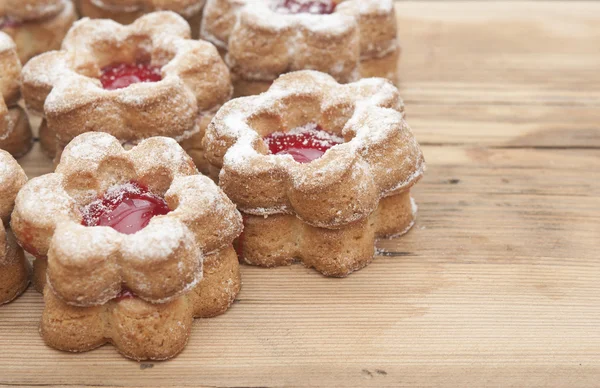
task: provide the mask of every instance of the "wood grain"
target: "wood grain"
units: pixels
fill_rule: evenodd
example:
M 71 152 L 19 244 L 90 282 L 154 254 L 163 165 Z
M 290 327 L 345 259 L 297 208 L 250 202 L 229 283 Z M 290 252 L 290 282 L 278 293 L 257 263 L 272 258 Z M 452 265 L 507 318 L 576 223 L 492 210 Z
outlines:
M 403 93 L 406 98 L 409 120 L 423 147 L 429 165 L 426 176 L 413 192 L 420 207 L 416 226 L 405 238 L 379 242 L 381 254 L 372 265 L 346 279 L 328 279 L 298 265 L 268 270 L 243 266 L 244 285 L 238 301 L 225 316 L 196 322 L 190 344 L 180 356 L 168 362 L 140 364 L 122 359 L 110 345 L 78 356 L 47 349 L 36 331 L 42 307 L 41 296 L 31 290 L 15 302 L 0 308 L 0 385 L 72 386 L 343 387 L 485 386 L 596 387 L 600 378 L 600 162 L 600 73 L 596 72 L 600 63 L 600 4 L 589 2 L 418 2 L 399 2 L 398 13 L 403 36 Z M 31 177 L 52 169 L 37 149 L 21 161 Z
M 600 147 L 600 130 L 598 126 L 600 98 L 600 55 L 598 19 L 600 3 L 571 1 L 539 2 L 474 2 L 470 1 L 414 2 L 397 2 L 403 50 L 401 67 L 402 81 L 401 86 L 411 124 L 419 136 L 421 142 L 435 144 L 462 144 L 491 146 L 564 147 Z

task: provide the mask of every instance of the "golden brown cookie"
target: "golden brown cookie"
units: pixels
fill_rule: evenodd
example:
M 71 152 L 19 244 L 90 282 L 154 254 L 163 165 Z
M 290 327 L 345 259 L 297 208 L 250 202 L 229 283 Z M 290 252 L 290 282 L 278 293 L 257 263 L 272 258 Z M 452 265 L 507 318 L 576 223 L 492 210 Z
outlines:
M 171 358 L 182 350 L 188 339 L 193 318 L 215 316 L 225 312 L 234 300 L 241 286 L 239 264 L 232 242 L 242 231 L 242 219 L 235 206 L 210 178 L 198 174 L 192 160 L 174 139 L 161 137 L 147 138 L 127 152 L 112 135 L 99 132 L 81 134 L 66 146 L 55 172 L 33 179 L 19 191 L 11 223 L 20 245 L 34 256 L 34 284 L 38 290 L 43 290 L 46 304 L 42 318 L 41 333 L 47 344 L 58 349 L 76 352 L 87 351 L 110 341 L 126 356 L 137 360 Z
M 13 209 L 15 197 L 17 193 L 27 180 L 25 173 L 14 159 L 7 152 L 0 150 L 0 305 L 11 301 L 23 292 L 29 283 L 29 266 L 22 249 L 18 245 L 11 230 L 7 226 Z
M 154 136 L 171 137 L 192 147 L 199 147 L 196 134 L 201 132 L 202 117 L 209 117 L 232 95 L 232 88 L 228 69 L 212 44 L 190 39 L 190 27 L 182 17 L 172 12 L 164 11 L 145 15 L 130 25 L 123 26 L 113 21 L 84 19 L 74 25 L 67 35 L 60 51 L 48 52 L 33 59 L 23 68 L 23 94 L 29 110 L 45 115 L 46 123 L 43 144 L 53 144 L 47 139 L 55 137 L 56 149 L 48 152 L 59 154 L 66 144 L 79 134 L 91 131 L 100 131 L 112 134 L 122 143 L 135 144 L 144 139 Z
M 202 277 L 202 256 L 228 245 L 241 232 L 241 219 L 231 202 L 209 178 L 199 175 L 191 159 L 174 140 L 167 138 L 153 138 L 145 140 L 129 151 L 125 151 L 116 138 L 107 134 L 96 132 L 81 135 L 72 141 L 63 153 L 56 172 L 32 179 L 18 194 L 11 224 L 20 244 L 39 260 L 48 259 L 48 286 L 63 300 L 69 304 L 84 307 L 103 304 L 117 296 L 126 286 L 140 298 L 152 303 L 163 303 L 176 298 L 193 288 Z M 120 204 L 124 197 L 135 201 L 138 197 L 151 202 L 159 200 L 159 212 L 144 225 L 135 230 L 101 227 L 109 216 L 102 213 Z
M 423 155 L 417 142 L 403 117 L 403 104 L 398 91 L 388 80 L 372 78 L 344 85 L 339 84 L 329 75 L 312 71 L 301 71 L 284 75 L 274 82 L 269 91 L 260 95 L 235 99 L 225 104 L 210 124 L 204 139 L 207 159 L 215 168 L 220 169 L 219 185 L 245 215 L 245 230 L 238 244 L 239 255 L 248 263 L 264 266 L 287 264 L 297 259 L 329 276 L 345 276 L 372 261 L 376 238 L 403 234 L 413 225 L 416 209 L 408 191 L 422 176 L 425 166 Z
M 238 258 L 230 245 L 204 258 L 204 278 L 188 293 L 169 302 L 161 304 L 152 304 L 127 294 L 122 295 L 100 306 L 90 307 L 79 307 L 68 305 L 46 288 L 44 295 L 45 306 L 41 323 L 41 334 L 48 345 L 63 351 L 80 352 L 91 350 L 110 341 L 124 356 L 137 360 L 164 360 L 175 356 L 184 348 L 190 336 L 193 319 L 214 317 L 226 311 L 234 300 L 241 287 Z
M 260 1 L 240 0 L 208 0 L 204 11 L 200 37 L 210 41 L 226 53 L 226 60 L 231 70 L 236 96 L 257 94 L 266 90 L 279 75 L 292 71 L 308 69 L 328 73 L 340 82 L 351 82 L 363 77 L 385 77 L 395 82 L 397 78 L 397 65 L 400 51 L 397 34 L 396 18 L 393 0 L 264 0 Z

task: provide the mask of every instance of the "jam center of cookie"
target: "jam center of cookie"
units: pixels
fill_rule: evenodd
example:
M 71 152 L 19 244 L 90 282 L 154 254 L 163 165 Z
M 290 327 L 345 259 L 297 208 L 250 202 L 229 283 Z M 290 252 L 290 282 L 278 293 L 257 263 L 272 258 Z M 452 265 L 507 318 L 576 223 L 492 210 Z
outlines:
M 297 14 L 301 13 L 320 14 L 330 14 L 334 12 L 337 4 L 331 0 L 281 0 L 277 3 L 275 8 L 277 12 L 282 13 Z
M 291 155 L 298 163 L 308 163 L 319 158 L 329 149 L 339 144 L 343 143 L 343 138 L 325 131 L 318 124 L 309 124 L 305 126 L 296 128 L 288 132 L 275 132 L 263 138 L 269 148 L 271 154 L 278 155 Z
M 114 187 L 110 189 L 100 198 L 87 205 L 82 211 L 83 215 L 83 219 L 82 224 L 86 226 L 108 226 L 121 233 L 126 234 L 133 234 L 145 228 L 154 216 L 165 215 L 171 211 L 164 199 L 150 192 L 145 187 L 134 182 L 131 182 L 126 184 Z
M 154 82 L 162 81 L 161 68 L 158 66 L 154 66 L 147 63 L 138 63 L 134 64 L 122 63 L 118 63 L 103 68 L 100 80 L 104 89 L 109 90 L 113 90 L 125 88 L 135 83 Z

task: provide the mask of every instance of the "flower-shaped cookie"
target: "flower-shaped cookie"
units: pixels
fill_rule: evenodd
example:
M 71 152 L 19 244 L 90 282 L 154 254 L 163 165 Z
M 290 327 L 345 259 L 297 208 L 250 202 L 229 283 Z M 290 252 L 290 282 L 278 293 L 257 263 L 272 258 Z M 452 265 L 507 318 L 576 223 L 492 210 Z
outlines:
M 0 30 L 9 34 L 17 44 L 20 60 L 24 63 L 32 57 L 49 50 L 57 49 L 69 28 L 77 18 L 74 6 L 70 0 L 1 0 L 0 5 Z
M 362 77 L 380 76 L 395 79 L 399 49 L 397 38 L 396 17 L 392 0 L 258 0 L 208 0 L 204 11 L 201 36 L 227 52 L 227 60 L 232 72 L 237 95 L 255 94 L 268 88 L 269 84 L 280 75 L 290 71 L 308 69 L 326 72 L 341 82 L 350 82 Z
M 203 257 L 229 244 L 241 231 L 241 219 L 230 200 L 207 178 L 198 174 L 191 159 L 173 139 L 159 137 L 145 140 L 129 151 L 125 151 L 117 139 L 105 133 L 86 133 L 75 138 L 65 149 L 55 173 L 32 179 L 23 188 L 17 197 L 11 225 L 21 245 L 40 260 L 47 256 L 48 264 L 47 277 L 49 289 L 68 304 L 78 306 L 101 305 L 114 298 L 126 288 L 142 299 L 154 303 L 162 303 L 172 300 L 193 288 L 201 280 Z
M 302 71 L 284 75 L 274 82 L 269 91 L 258 96 L 239 98 L 226 103 L 210 124 L 205 139 L 208 161 L 220 169 L 220 186 L 246 216 L 246 227 L 242 241 L 243 258 L 252 263 L 269 266 L 288 263 L 295 257 L 329 275 L 343 276 L 372 260 L 375 237 L 405 233 L 413 223 L 415 210 L 408 191 L 421 178 L 425 166 L 420 147 L 403 118 L 403 104 L 397 89 L 388 80 L 372 78 L 341 86 L 329 75 L 312 71 Z M 355 243 L 360 244 L 355 253 L 345 249 Z
M 148 303 L 127 293 L 100 306 L 88 307 L 78 307 L 69 305 L 59 299 L 48 288 L 44 292 L 45 305 L 40 327 L 41 336 L 48 345 L 60 350 L 75 352 L 81 352 L 91 350 L 108 342 L 112 343 L 125 356 L 138 360 L 154 359 L 161 360 L 173 357 L 184 348 L 190 336 L 193 318 L 208 318 L 225 312 L 234 300 L 241 286 L 238 259 L 229 241 L 228 245 L 205 257 L 204 276 L 201 282 L 189 292 L 169 302 L 161 304 Z
M 284 213 L 295 214 L 308 223 L 320 227 L 336 227 L 364 218 L 373 212 L 381 198 L 402 192 L 414 185 L 422 175 L 424 162 L 420 148 L 403 118 L 403 104 L 397 89 L 385 79 L 366 79 L 342 86 L 328 75 L 312 71 L 301 71 L 284 75 L 274 82 L 270 90 L 262 95 L 235 99 L 224 105 L 210 124 L 205 139 L 207 157 L 212 164 L 221 168 L 220 185 L 244 213 L 259 215 L 266 215 Z M 317 123 L 329 132 L 343 136 L 345 142 L 334 147 L 312 163 L 298 163 L 289 155 L 272 155 L 262 138 L 274 132 L 288 131 L 312 122 Z
M 176 12 L 185 18 L 189 21 L 193 29 L 199 29 L 202 8 L 206 0 L 77 0 L 78 5 L 82 16 L 94 18 L 109 18 L 124 24 L 129 24 L 139 17 L 147 13 L 164 10 Z
M 20 294 L 27 286 L 29 282 L 29 266 L 22 249 L 18 246 L 13 234 L 7 227 L 14 204 L 17 193 L 27 180 L 25 173 L 14 159 L 7 152 L 0 150 L 0 304 L 6 303 L 12 300 Z
M 208 42 L 191 40 L 189 26 L 182 17 L 172 12 L 155 12 L 142 17 L 129 26 L 123 26 L 110 20 L 96 20 L 84 19 L 76 23 L 63 41 L 62 50 L 43 54 L 30 61 L 23 69 L 23 94 L 29 108 L 45 115 L 50 136 L 55 135 L 59 152 L 74 137 L 85 132 L 96 131 L 110 133 L 123 143 L 134 143 L 153 136 L 166 136 L 182 141 L 200 133 L 199 117 L 211 115 L 230 97 L 232 90 L 228 70 L 214 46 Z
M 17 157 L 23 155 L 30 149 L 32 142 L 32 135 L 27 117 L 23 109 L 17 106 L 17 102 L 20 96 L 20 85 L 21 65 L 16 50 L 16 46 L 10 37 L 0 31 L 0 149 L 4 149 Z

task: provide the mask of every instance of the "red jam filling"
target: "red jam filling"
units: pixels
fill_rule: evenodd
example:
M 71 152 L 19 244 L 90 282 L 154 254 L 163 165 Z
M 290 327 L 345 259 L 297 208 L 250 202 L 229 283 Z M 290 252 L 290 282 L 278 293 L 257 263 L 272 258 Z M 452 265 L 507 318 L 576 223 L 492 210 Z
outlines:
M 171 211 L 163 198 L 149 192 L 147 188 L 135 182 L 129 182 L 129 183 L 114 187 L 110 189 L 100 198 L 94 201 L 82 209 L 83 217 L 82 224 L 86 226 L 108 226 L 121 233 L 126 234 L 133 234 L 145 228 L 154 216 L 165 215 Z
M 134 64 L 122 63 L 118 63 L 103 68 L 100 80 L 104 89 L 109 90 L 114 90 L 124 88 L 136 83 L 153 82 L 157 82 L 162 80 L 161 69 L 159 66 L 154 66 L 147 63 L 138 63 Z
M 334 12 L 337 4 L 331 0 L 281 0 L 276 7 L 276 11 L 282 13 L 297 14 L 301 13 L 320 14 L 330 14 Z
M 291 155 L 298 163 L 308 163 L 319 158 L 329 149 L 336 145 L 343 143 L 343 138 L 325 131 L 318 124 L 310 124 L 303 127 L 299 127 L 287 132 L 275 132 L 263 138 L 269 148 L 271 154 L 278 155 Z

